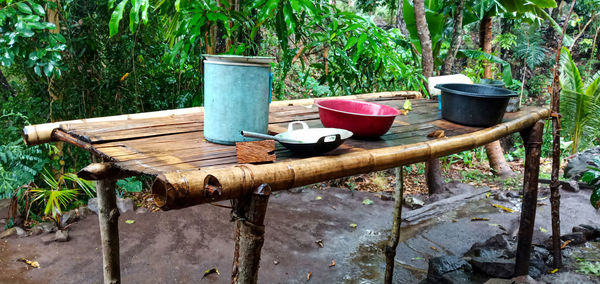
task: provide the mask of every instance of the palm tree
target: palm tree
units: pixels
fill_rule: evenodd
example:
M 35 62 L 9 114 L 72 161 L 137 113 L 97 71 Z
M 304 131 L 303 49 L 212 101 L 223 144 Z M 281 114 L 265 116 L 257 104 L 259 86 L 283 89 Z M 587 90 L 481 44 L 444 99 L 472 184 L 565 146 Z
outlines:
M 571 153 L 575 153 L 581 148 L 586 146 L 600 134 L 600 118 L 598 114 L 600 110 L 600 70 L 584 83 L 580 73 L 568 50 L 564 46 L 561 55 L 561 66 L 560 85 L 562 89 L 561 94 L 561 101 L 562 125 L 568 135 L 566 136 L 574 142 L 570 146 Z

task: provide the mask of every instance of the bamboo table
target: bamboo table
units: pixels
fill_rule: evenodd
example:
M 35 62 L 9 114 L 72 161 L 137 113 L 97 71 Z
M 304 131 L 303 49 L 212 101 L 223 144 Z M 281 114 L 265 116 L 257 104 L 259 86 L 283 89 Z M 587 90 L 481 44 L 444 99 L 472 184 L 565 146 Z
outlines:
M 104 163 L 94 163 L 81 170 L 77 175 L 97 182 L 105 283 L 120 283 L 118 231 L 115 195 L 116 180 L 127 176 L 148 175 L 157 177 L 152 187 L 157 204 L 165 210 L 224 200 L 233 200 L 234 208 L 232 215 L 237 218 L 235 229 L 235 250 L 232 280 L 239 283 L 256 282 L 264 231 L 263 222 L 270 191 L 284 190 L 336 178 L 386 169 L 448 155 L 481 146 L 515 132 L 520 132 L 525 142 L 526 154 L 523 201 L 518 241 L 516 275 L 527 274 L 530 254 L 537 197 L 539 165 L 543 126 L 542 120 L 549 116 L 549 109 L 539 107 L 527 107 L 516 113 L 507 113 L 501 124 L 484 129 L 456 124 L 442 119 L 436 102 L 422 99 L 419 92 L 387 92 L 343 97 L 373 101 L 400 108 L 406 98 L 411 98 L 413 110 L 406 115 L 398 116 L 389 132 L 375 140 L 349 139 L 338 149 L 321 156 L 307 158 L 297 157 L 281 146 L 276 147 L 277 160 L 273 163 L 256 165 L 237 164 L 235 147 L 210 143 L 203 138 L 203 108 L 194 108 L 53 123 L 25 127 L 23 134 L 25 141 L 30 145 L 54 141 L 63 141 L 87 150 L 102 159 Z M 313 99 L 273 102 L 270 108 L 269 131 L 275 134 L 286 130 L 287 122 L 303 120 L 311 127 L 322 127 Z M 430 138 L 426 135 L 436 130 L 444 130 L 444 138 Z

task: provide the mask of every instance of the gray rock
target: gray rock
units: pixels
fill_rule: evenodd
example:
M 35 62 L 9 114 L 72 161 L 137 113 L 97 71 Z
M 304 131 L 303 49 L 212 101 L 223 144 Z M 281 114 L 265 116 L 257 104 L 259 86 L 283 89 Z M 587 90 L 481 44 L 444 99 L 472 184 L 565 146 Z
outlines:
M 424 206 L 425 204 L 423 201 L 413 196 L 407 195 L 405 196 L 403 201 L 405 205 L 413 209 L 420 208 Z
M 133 200 L 132 199 L 124 198 L 117 198 L 116 202 L 118 210 L 119 209 L 120 214 L 130 211 L 134 211 L 135 209 L 135 204 Z
M 564 177 L 570 179 L 579 180 L 584 172 L 588 170 L 588 165 L 589 167 L 588 161 L 592 161 L 594 157 L 600 156 L 600 147 L 595 147 L 597 148 L 592 148 L 585 151 L 579 153 L 568 161 L 565 167 L 564 172 Z
M 69 240 L 69 237 L 68 230 L 57 230 L 55 234 L 55 241 L 58 242 L 65 242 Z
M 550 252 L 546 248 L 539 246 L 534 246 L 531 253 L 530 262 L 530 266 L 529 275 L 537 279 L 541 276 L 542 273 L 550 270 L 547 264 L 548 259 L 550 256 Z M 531 268 L 535 268 L 536 271 L 532 271 Z
M 91 214 L 92 213 L 94 213 L 86 206 L 81 206 L 77 209 L 78 211 L 79 217 L 82 219 Z
M 5 218 L 1 218 L 0 221 L 0 225 L 5 225 L 6 223 L 6 219 Z
M 0 239 L 3 239 L 16 234 L 17 232 L 16 227 L 13 227 L 6 230 L 0 234 Z
M 473 279 L 473 275 L 462 270 L 456 270 L 443 274 L 441 278 L 442 279 L 439 279 L 438 283 L 449 284 L 456 284 L 481 283 Z
M 509 100 L 507 107 L 506 112 L 515 112 L 519 111 L 519 97 L 511 97 Z
M 450 272 L 461 270 L 471 272 L 472 268 L 470 264 L 460 257 L 454 256 L 445 255 L 445 256 L 436 257 L 429 260 L 429 265 L 428 270 L 427 279 L 434 282 L 440 282 L 444 275 Z M 452 281 L 448 283 L 453 283 Z
M 515 256 L 516 242 L 509 236 L 505 234 L 498 234 L 483 242 L 475 243 L 471 248 L 465 255 L 466 256 L 482 257 L 489 258 L 498 257 L 511 258 Z
M 18 227 L 13 227 L 17 230 L 16 231 L 17 236 L 21 237 L 25 237 L 26 235 L 25 229 L 24 231 L 22 228 Z
M 384 201 L 394 201 L 395 199 L 392 192 L 382 192 L 381 195 L 380 199 Z
M 566 182 L 560 184 L 559 188 L 562 190 L 573 192 L 579 192 L 580 189 L 577 181 L 571 179 Z
M 57 229 L 57 227 L 55 223 L 47 222 L 38 224 L 42 228 L 44 233 L 51 233 L 56 231 Z
M 528 270 L 528 276 L 529 276 L 535 279 L 539 279 L 543 273 L 541 273 L 543 272 L 536 267 L 531 265 L 530 266 Z
M 514 258 L 509 259 L 503 258 L 494 258 L 476 257 L 471 258 L 471 264 L 474 269 L 483 273 L 491 277 L 498 278 L 510 278 L 513 276 L 515 269 L 515 262 Z
M 515 277 L 511 279 L 512 283 L 517 284 L 540 284 L 543 282 L 540 282 L 534 279 L 528 275 L 524 275 L 516 277 Z
M 140 207 L 142 208 L 138 208 L 136 211 L 136 214 L 143 214 L 148 213 L 148 209 L 144 207 Z
M 520 196 L 519 192 L 512 191 L 508 191 L 507 193 L 507 197 L 514 198 L 520 198 Z
M 88 206 L 87 204 L 88 209 L 97 215 L 98 213 L 98 203 L 97 198 L 92 198 L 88 200 Z
M 588 225 L 582 224 L 581 225 L 573 227 L 572 230 L 573 233 L 578 232 L 582 232 L 585 236 L 587 240 L 592 240 L 598 238 L 600 238 L 600 228 L 592 225 Z
M 487 280 L 484 284 L 513 284 L 513 280 L 511 279 L 492 278 L 491 278 Z
M 570 240 L 572 245 L 576 245 L 585 243 L 588 240 L 583 232 L 576 232 L 574 233 L 566 234 L 562 236 L 561 235 L 561 240 L 565 241 Z
M 544 282 L 555 284 L 562 284 L 583 283 L 600 283 L 597 276 L 592 276 L 579 274 L 574 272 L 560 272 L 553 274 L 546 274 L 542 276 L 540 280 Z
M 507 194 L 507 192 L 498 192 L 494 195 L 494 199 L 498 201 L 508 201 L 510 200 Z
M 43 229 L 39 226 L 37 225 L 33 227 L 30 231 L 30 235 L 34 236 L 39 235 L 43 233 Z

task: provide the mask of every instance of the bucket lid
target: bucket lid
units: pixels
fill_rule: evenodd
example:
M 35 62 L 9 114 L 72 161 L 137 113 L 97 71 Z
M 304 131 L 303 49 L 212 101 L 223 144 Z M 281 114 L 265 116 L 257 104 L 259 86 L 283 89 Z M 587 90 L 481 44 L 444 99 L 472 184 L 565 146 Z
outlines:
M 275 57 L 250 56 L 225 55 L 213 55 L 203 54 L 204 62 L 219 64 L 247 65 L 270 66 L 270 63 L 275 62 Z

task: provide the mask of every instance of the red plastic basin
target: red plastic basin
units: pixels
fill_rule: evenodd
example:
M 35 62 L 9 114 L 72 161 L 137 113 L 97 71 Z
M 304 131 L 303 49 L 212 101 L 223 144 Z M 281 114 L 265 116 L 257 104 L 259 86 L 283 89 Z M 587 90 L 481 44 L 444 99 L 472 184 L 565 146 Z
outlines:
M 337 99 L 327 99 L 325 100 L 317 100 L 315 103 L 319 109 L 319 113 L 322 124 L 326 127 L 339 128 L 348 130 L 353 132 L 354 136 L 363 137 L 376 137 L 385 134 L 390 128 L 395 118 L 400 112 L 392 107 L 375 103 L 355 100 Z

